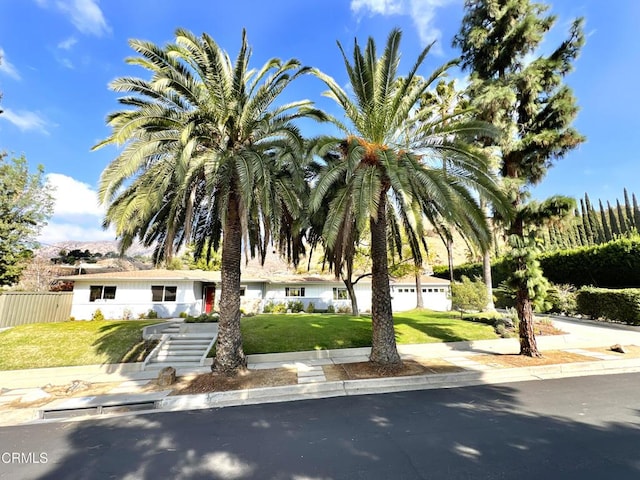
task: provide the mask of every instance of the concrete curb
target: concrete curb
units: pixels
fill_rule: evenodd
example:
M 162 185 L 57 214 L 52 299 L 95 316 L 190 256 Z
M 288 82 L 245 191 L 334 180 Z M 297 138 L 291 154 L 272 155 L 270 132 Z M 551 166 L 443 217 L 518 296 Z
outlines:
M 302 384 L 279 387 L 262 388 L 240 391 L 217 392 L 205 394 L 165 397 L 158 401 L 154 412 L 190 410 L 304 400 L 335 397 L 445 388 L 455 388 L 478 385 L 595 375 L 630 373 L 640 372 L 640 358 L 633 359 L 607 360 L 529 367 L 509 368 L 486 371 L 477 371 L 467 370 L 462 372 L 373 379 L 334 381 L 311 384 Z

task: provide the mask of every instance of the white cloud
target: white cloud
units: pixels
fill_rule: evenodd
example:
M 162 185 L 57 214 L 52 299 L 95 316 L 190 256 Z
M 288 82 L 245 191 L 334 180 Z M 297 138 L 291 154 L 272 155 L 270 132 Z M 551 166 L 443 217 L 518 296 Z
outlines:
M 54 216 L 58 217 L 81 216 L 95 216 L 101 218 L 104 213 L 104 209 L 99 205 L 97 193 L 91 186 L 66 175 L 57 173 L 49 173 L 47 176 L 47 183 L 55 189 L 54 195 L 55 199 Z
M 17 80 L 21 79 L 20 75 L 15 67 L 9 62 L 3 49 L 0 46 L 0 72 L 1 72 Z
M 45 244 L 54 244 L 58 242 L 69 241 L 96 241 L 115 240 L 116 236 L 114 232 L 110 230 L 103 230 L 98 222 L 93 225 L 83 225 L 76 223 L 69 223 L 59 222 L 52 220 L 44 227 L 38 237 L 38 241 Z
M 46 128 L 47 124 L 45 120 L 37 113 L 28 111 L 14 111 L 6 107 L 0 117 L 0 119 L 5 119 L 17 127 L 22 131 L 35 130 L 49 135 L 49 133 Z
M 459 2 L 461 0 L 351 0 L 351 9 L 354 13 L 367 12 L 371 15 L 381 15 L 385 16 L 394 15 L 410 15 L 423 45 L 427 45 L 441 39 L 441 31 L 434 26 L 434 19 L 438 8 L 443 7 L 450 4 Z M 434 47 L 434 52 L 438 53 L 442 51 L 439 41 Z
M 115 234 L 114 229 L 103 230 L 101 226 L 105 210 L 99 205 L 96 191 L 90 185 L 63 174 L 55 173 L 49 173 L 46 177 L 47 183 L 53 187 L 54 205 L 54 210 L 51 220 L 43 229 L 38 239 L 41 242 L 50 244 L 62 241 L 90 241 L 115 240 Z
M 58 43 L 57 47 L 60 49 L 66 50 L 70 50 L 77 42 L 76 38 L 72 36 Z
M 354 13 L 357 13 L 361 10 L 369 11 L 374 14 L 386 15 L 403 14 L 404 13 L 404 0 L 351 0 L 351 8 Z
M 57 0 L 54 4 L 55 8 L 67 15 L 76 29 L 82 33 L 91 35 L 100 36 L 111 31 L 111 30 L 98 4 L 98 0 Z M 43 0 L 36 0 L 36 2 L 41 8 L 46 8 L 50 6 L 50 2 Z

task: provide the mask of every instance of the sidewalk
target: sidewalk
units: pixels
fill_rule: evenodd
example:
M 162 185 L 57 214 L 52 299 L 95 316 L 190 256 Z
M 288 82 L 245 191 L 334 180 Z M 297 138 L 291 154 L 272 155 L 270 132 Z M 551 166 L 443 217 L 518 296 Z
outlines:
M 627 356 L 610 352 L 587 350 L 596 347 L 609 347 L 615 344 L 640 346 L 640 327 L 614 325 L 552 316 L 554 325 L 568 334 L 536 337 L 540 351 L 559 351 L 587 358 L 576 362 L 524 367 L 505 367 L 485 361 L 487 355 L 519 353 L 518 339 L 506 339 L 412 345 L 398 345 L 402 359 L 419 361 L 440 360 L 456 368 L 454 372 L 360 380 L 328 381 L 323 367 L 368 361 L 369 348 L 254 355 L 248 355 L 248 369 L 287 368 L 297 370 L 297 385 L 186 395 L 169 396 L 170 390 L 141 394 L 143 387 L 158 376 L 155 370 L 141 370 L 141 364 L 130 364 L 52 368 L 0 372 L 0 426 L 82 415 L 93 415 L 127 411 L 131 413 L 173 411 L 294 400 L 436 388 L 445 388 L 573 376 L 640 372 L 640 356 Z M 104 395 L 59 399 L 36 408 L 13 408 L 18 402 L 44 402 L 48 395 L 41 387 L 48 385 L 66 385 L 74 381 L 117 384 Z M 177 371 L 179 376 L 210 372 L 210 366 Z

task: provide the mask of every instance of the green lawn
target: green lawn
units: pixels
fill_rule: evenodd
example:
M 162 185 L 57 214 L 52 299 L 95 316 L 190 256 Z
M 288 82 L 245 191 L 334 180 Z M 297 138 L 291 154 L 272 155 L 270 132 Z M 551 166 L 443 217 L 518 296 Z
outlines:
M 149 345 L 142 341 L 141 332 L 144 326 L 158 323 L 158 320 L 130 321 L 76 321 L 18 326 L 0 333 L 0 370 L 116 363 L 142 360 Z M 247 354 L 346 348 L 370 346 L 371 336 L 371 321 L 369 316 L 356 317 L 338 314 L 264 314 L 242 319 L 244 349 Z M 425 311 L 414 311 L 394 314 L 398 344 L 444 342 L 498 338 L 491 326 L 461 320 L 457 314 Z
M 140 360 L 146 344 L 142 340 L 141 333 L 144 326 L 158 323 L 158 320 L 130 321 L 70 321 L 58 323 L 46 323 L 17 326 L 0 333 L 0 370 L 117 363 Z
M 366 316 L 358 317 L 336 314 L 264 314 L 242 319 L 242 330 L 245 353 L 249 354 L 361 347 L 371 345 L 371 319 Z M 403 344 L 445 342 L 499 338 L 491 326 L 462 320 L 457 313 L 422 311 L 394 313 L 397 342 Z

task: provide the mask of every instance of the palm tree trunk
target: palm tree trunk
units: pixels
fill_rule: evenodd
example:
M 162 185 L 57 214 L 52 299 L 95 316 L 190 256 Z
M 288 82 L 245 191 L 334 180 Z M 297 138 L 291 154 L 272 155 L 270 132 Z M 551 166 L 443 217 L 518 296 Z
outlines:
M 424 309 L 424 305 L 422 291 L 421 274 L 420 270 L 416 266 L 415 280 L 417 300 L 416 304 L 416 308 L 420 309 Z
M 378 206 L 377 219 L 370 218 L 372 273 L 372 348 L 370 361 L 377 364 L 386 365 L 401 365 L 401 359 L 397 350 L 393 320 L 387 260 L 386 209 L 386 191 L 380 193 L 380 201 Z
M 240 288 L 242 245 L 242 232 L 239 211 L 239 199 L 236 193 L 231 188 L 223 231 L 223 240 L 221 266 L 221 284 L 219 330 L 216 346 L 216 355 L 212 370 L 229 375 L 233 375 L 246 367 L 246 358 L 243 351 L 240 324 Z
M 446 246 L 448 262 L 450 280 L 453 284 L 454 280 L 454 272 L 453 249 L 453 239 L 449 233 L 447 236 Z
M 483 280 L 484 280 L 487 292 L 487 304 L 485 308 L 488 311 L 495 311 L 495 306 L 493 300 L 492 278 L 491 263 L 491 257 L 490 252 L 488 249 L 483 255 Z

